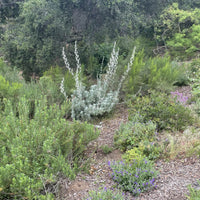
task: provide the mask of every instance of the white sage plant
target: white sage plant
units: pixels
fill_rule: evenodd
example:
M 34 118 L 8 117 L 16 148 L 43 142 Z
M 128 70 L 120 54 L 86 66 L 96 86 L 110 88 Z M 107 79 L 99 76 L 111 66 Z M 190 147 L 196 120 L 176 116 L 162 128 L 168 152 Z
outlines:
M 134 57 L 135 53 L 135 47 L 133 50 L 130 60 L 124 73 L 121 77 L 121 79 L 118 84 L 117 89 L 113 91 L 111 88 L 115 82 L 116 74 L 118 67 L 119 48 L 116 51 L 116 42 L 114 45 L 108 65 L 108 67 L 104 77 L 101 74 L 97 80 L 97 84 L 92 85 L 88 91 L 82 83 L 81 76 L 81 66 L 77 46 L 77 42 L 75 42 L 75 51 L 74 51 L 76 62 L 77 67 L 75 72 L 72 70 L 65 54 L 64 47 L 62 52 L 64 60 L 66 67 L 75 79 L 75 84 L 76 88 L 72 96 L 72 110 L 71 117 L 74 119 L 87 120 L 91 120 L 92 117 L 96 116 L 100 116 L 106 113 L 109 113 L 118 102 L 119 98 L 119 94 L 122 84 L 130 69 L 133 64 Z M 66 93 L 64 90 L 64 86 L 63 84 L 64 80 L 63 78 L 60 88 L 62 93 L 66 98 Z

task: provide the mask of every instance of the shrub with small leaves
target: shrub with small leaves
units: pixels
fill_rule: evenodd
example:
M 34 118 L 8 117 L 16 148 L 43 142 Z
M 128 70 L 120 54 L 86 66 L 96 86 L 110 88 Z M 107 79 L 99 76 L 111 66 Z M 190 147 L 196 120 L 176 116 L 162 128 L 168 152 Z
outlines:
M 115 200 L 125 200 L 124 193 L 122 192 L 116 191 L 118 190 L 109 189 L 105 187 L 104 188 L 99 190 L 100 191 L 91 191 L 89 192 L 89 196 L 83 200 L 112 200 L 110 199 Z M 127 197 L 126 200 L 128 200 Z
M 22 84 L 17 82 L 11 83 L 5 79 L 1 74 L 0 76 L 0 99 L 5 98 L 13 98 L 17 97 L 17 96 L 19 93 L 19 91 L 22 86 Z
M 140 194 L 142 192 L 146 191 L 155 187 L 155 179 L 157 175 L 157 173 L 155 169 L 154 168 L 154 163 L 146 159 L 142 159 L 144 160 L 134 160 L 131 162 L 126 162 L 122 161 L 118 162 L 110 162 L 108 163 L 112 171 L 111 175 L 113 179 L 117 184 L 120 189 L 131 192 L 132 194 L 136 196 Z
M 74 179 L 79 168 L 79 164 L 83 159 L 83 152 L 90 141 L 98 137 L 98 133 L 92 125 L 86 123 L 74 122 L 69 122 L 64 118 L 66 111 L 70 108 L 70 104 L 66 101 L 60 106 L 56 104 L 48 105 L 46 97 L 45 96 L 42 100 L 34 101 L 35 108 L 31 120 L 29 116 L 31 107 L 28 99 L 20 98 L 17 106 L 13 106 L 11 101 L 4 99 L 5 108 L 0 114 L 1 115 L 0 126 L 0 156 L 1 160 L 0 165 L 0 196 L 4 196 L 4 199 L 53 199 L 52 190 L 48 190 L 48 186 L 54 184 L 60 176 L 68 177 L 70 179 Z M 54 192 L 59 188 L 55 188 Z
M 139 163 L 143 161 L 146 157 L 145 156 L 139 149 L 140 148 L 135 147 L 130 150 L 127 150 L 125 154 L 122 155 L 124 156 L 122 156 L 125 161 L 129 163 L 133 161 L 134 160 L 138 162 Z
M 156 128 L 156 124 L 151 121 L 149 121 L 145 123 L 143 122 L 143 118 L 140 114 L 136 113 L 135 113 L 134 117 L 130 121 L 126 123 L 121 125 L 118 131 L 115 133 L 114 138 L 115 145 L 121 149 L 121 150 L 126 151 L 127 149 L 131 149 L 134 147 L 138 147 L 139 143 L 144 140 L 149 140 L 147 141 L 153 142 L 155 139 Z
M 158 130 L 164 130 L 162 129 L 173 130 L 183 130 L 187 125 L 191 125 L 194 121 L 194 119 L 189 108 L 186 107 L 178 102 L 173 98 L 164 93 L 159 93 L 152 91 L 150 91 L 152 92 L 148 95 L 136 98 L 133 102 L 130 102 L 129 107 L 130 107 L 129 112 L 129 117 L 130 119 L 134 117 L 136 112 L 138 112 L 143 116 L 144 122 L 149 122 L 147 121 L 151 120 L 156 123 Z
M 161 147 L 156 140 L 151 142 L 147 140 L 143 140 L 145 141 L 141 141 L 138 146 L 139 151 L 143 153 L 149 160 L 154 160 L 160 157 L 161 151 L 162 153 L 162 149 Z
M 159 57 L 155 57 L 147 59 L 145 58 L 144 51 L 141 51 L 136 55 L 132 66 L 125 82 L 124 89 L 127 98 L 130 99 L 134 97 L 134 95 L 140 91 L 143 93 L 147 93 L 149 89 L 152 89 L 160 91 L 169 92 L 173 89 L 174 85 L 187 85 L 188 83 L 188 79 L 185 72 L 185 67 L 181 65 L 176 62 L 172 62 L 170 57 L 169 56 Z

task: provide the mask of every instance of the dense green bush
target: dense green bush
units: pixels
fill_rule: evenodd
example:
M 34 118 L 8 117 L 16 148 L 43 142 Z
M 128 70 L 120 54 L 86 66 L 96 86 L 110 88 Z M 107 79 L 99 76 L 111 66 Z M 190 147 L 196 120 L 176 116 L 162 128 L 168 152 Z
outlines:
M 54 104 L 48 105 L 46 98 L 34 102 L 34 111 L 32 114 L 32 118 L 30 120 L 30 112 L 32 112 L 32 108 L 29 100 L 22 98 L 19 101 L 17 106 L 13 106 L 9 100 L 4 100 L 5 107 L 4 111 L 0 113 L 1 117 L 0 126 L 0 155 L 1 159 L 0 166 L 0 197 L 4 199 L 49 199 L 54 197 L 50 194 L 50 189 L 48 189 L 60 176 L 64 176 L 73 179 L 77 171 L 78 171 L 79 161 L 83 159 L 81 155 L 85 149 L 88 142 L 97 137 L 98 133 L 93 126 L 86 123 L 72 122 L 67 122 L 64 118 L 66 112 L 70 109 L 70 105 L 68 102 L 64 102 L 61 106 Z
M 144 69 L 146 69 L 145 60 L 145 58 L 144 51 L 141 51 L 136 54 L 136 55 L 132 66 L 126 79 L 124 84 L 123 89 L 128 97 L 135 94 L 136 93 L 141 89 L 144 90 L 146 90 L 147 86 L 147 75 Z
M 49 77 L 53 83 L 57 88 L 58 91 L 59 89 L 59 87 L 61 82 L 63 78 L 63 73 L 64 75 L 64 88 L 67 96 L 70 97 L 72 96 L 70 95 L 72 95 L 75 88 L 75 81 L 72 75 L 72 74 L 69 73 L 69 71 L 64 71 L 61 67 L 57 66 L 55 67 L 51 67 L 49 70 L 45 71 L 43 77 Z M 61 95 L 57 94 L 55 94 L 59 96 Z
M 124 90 L 128 98 L 132 96 L 138 92 L 146 93 L 149 89 L 153 89 L 158 90 L 164 92 L 168 92 L 172 90 L 174 85 L 184 85 L 188 84 L 188 79 L 186 75 L 186 71 L 185 67 L 181 65 L 176 62 L 172 62 L 169 56 L 162 57 L 146 58 L 145 59 L 144 51 L 140 51 L 142 52 L 138 52 L 135 58 L 130 70 L 124 86 Z
M 1 58 L 0 59 L 0 73 L 7 81 L 12 82 L 24 83 L 24 81 L 21 75 L 20 75 L 21 73 L 16 67 L 12 66 L 12 67 Z
M 59 85 L 51 79 L 52 78 L 48 76 L 44 76 L 37 80 L 38 81 L 33 80 L 29 82 L 24 82 L 22 87 L 21 87 L 19 91 L 19 95 L 20 97 L 24 97 L 30 101 L 40 100 L 44 98 L 45 95 L 47 98 L 48 104 L 50 105 L 54 103 L 61 104 L 65 99 L 61 93 L 60 94 Z
M 145 157 L 149 159 L 150 160 L 155 160 L 159 158 L 162 152 L 162 149 L 160 145 L 155 141 L 151 142 L 149 140 L 145 140 L 138 143 L 137 147 L 133 147 L 132 149 L 126 151 L 126 152 L 123 156 L 124 159 L 130 161 L 134 159 L 143 159 Z
M 119 188 L 129 192 L 136 196 L 143 192 L 155 187 L 155 179 L 157 175 L 157 172 L 155 171 L 153 162 L 150 161 L 146 159 L 141 159 L 143 160 L 133 160 L 130 162 L 122 162 L 124 161 L 116 162 L 109 162 L 109 165 L 112 171 L 111 175 L 114 181 L 117 182 Z
M 1 75 L 0 76 L 0 99 L 5 98 L 12 98 L 17 97 L 17 96 L 19 93 L 19 91 L 22 86 L 22 84 L 20 83 L 15 82 L 11 83 L 10 83 Z
M 144 122 L 149 122 L 147 121 L 151 120 L 157 124 L 157 128 L 160 130 L 164 129 L 171 130 L 183 130 L 187 125 L 191 125 L 194 121 L 190 111 L 189 108 L 188 108 L 176 101 L 176 99 L 171 98 L 171 97 L 164 93 L 159 93 L 153 92 L 148 95 L 136 98 L 135 101 L 134 101 L 129 104 L 130 108 L 130 113 L 129 117 L 130 119 L 135 116 L 136 113 L 138 112 L 143 116 Z
M 141 142 L 140 142 L 138 146 L 139 151 L 144 155 L 150 160 L 155 160 L 159 158 L 162 152 L 162 148 L 161 147 L 159 143 L 158 145 L 158 143 L 155 139 L 153 142 L 147 141 L 149 140 L 145 140 Z
M 199 45 L 200 17 L 199 18 L 200 9 L 196 7 L 194 8 L 196 9 L 180 9 L 180 7 L 178 3 L 173 3 L 173 4 L 166 8 L 159 18 L 160 18 L 156 24 L 155 25 L 155 35 L 158 43 L 165 46 L 166 50 L 168 50 L 173 57 L 178 57 L 185 60 L 186 59 L 197 56 L 199 53 L 199 48 L 198 43 Z
M 157 89 L 163 92 L 164 91 L 170 91 L 174 85 L 186 85 L 188 80 L 186 76 L 185 70 L 184 66 L 181 65 L 174 61 L 172 62 L 169 56 L 164 56 L 166 57 L 157 57 L 149 59 L 147 63 L 148 67 L 147 72 L 146 72 L 148 75 L 148 81 L 149 89 Z
M 139 163 L 141 162 L 146 158 L 144 154 L 140 151 L 138 147 L 134 147 L 131 149 L 126 151 L 125 154 L 123 154 L 122 158 L 128 163 L 133 162 L 133 160 Z
M 142 141 L 147 140 L 153 142 L 155 139 L 156 128 L 156 124 L 150 121 L 145 123 L 143 121 L 143 117 L 141 116 L 137 113 L 135 113 L 134 118 L 130 121 L 125 124 L 122 124 L 117 132 L 115 133 L 114 138 L 114 142 L 117 147 L 124 151 L 128 149 L 130 149 L 134 147 L 138 147 L 139 143 Z

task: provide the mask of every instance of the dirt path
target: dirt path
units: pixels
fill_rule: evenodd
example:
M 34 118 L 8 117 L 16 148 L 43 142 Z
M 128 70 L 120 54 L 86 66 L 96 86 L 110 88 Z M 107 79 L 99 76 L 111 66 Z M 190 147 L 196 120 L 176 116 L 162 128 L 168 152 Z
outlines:
M 116 131 L 119 127 L 121 123 L 128 121 L 128 113 L 126 109 L 121 106 L 121 107 L 112 119 L 106 120 L 98 124 L 98 128 L 99 128 L 101 132 L 99 138 L 88 146 L 87 155 L 91 156 L 91 160 L 89 174 L 85 173 L 79 174 L 75 180 L 70 182 L 63 179 L 62 190 L 62 197 L 59 199 L 68 200 L 81 200 L 88 195 L 88 191 L 93 190 L 98 191 L 99 187 L 104 187 L 111 188 L 115 184 L 110 177 L 110 170 L 108 166 L 108 161 L 116 160 L 120 160 L 122 154 L 119 150 L 115 150 L 108 154 L 104 154 L 101 148 L 102 145 L 108 145 L 109 147 L 113 147 L 113 137 Z M 124 194 L 126 198 L 141 200 L 185 200 L 188 192 L 188 185 L 192 184 L 198 186 L 197 181 L 200 177 L 200 160 L 195 157 L 190 158 L 186 158 L 172 161 L 169 162 L 159 161 L 156 162 L 156 167 L 160 172 L 159 176 L 156 181 L 157 188 L 147 193 L 141 194 L 138 198 L 133 197 L 128 193 Z

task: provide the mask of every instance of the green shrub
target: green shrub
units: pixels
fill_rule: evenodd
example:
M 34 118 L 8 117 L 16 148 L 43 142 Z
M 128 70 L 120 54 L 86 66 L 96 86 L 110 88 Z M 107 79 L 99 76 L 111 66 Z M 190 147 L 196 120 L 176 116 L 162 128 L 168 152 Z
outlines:
M 134 114 L 138 112 L 143 116 L 144 122 L 149 122 L 147 121 L 151 120 L 157 124 L 158 131 L 159 130 L 165 129 L 170 130 L 183 130 L 187 125 L 191 125 L 194 121 L 190 111 L 189 108 L 186 107 L 182 105 L 174 99 L 167 95 L 168 94 L 160 93 L 153 92 L 148 95 L 141 97 L 136 98 L 136 100 L 129 104 L 130 108 L 129 113 L 129 117 L 130 119 L 136 115 Z
M 34 102 L 35 108 L 32 118 L 29 117 L 31 110 L 30 101 L 23 98 L 21 98 L 17 106 L 13 106 L 9 100 L 4 100 L 5 107 L 4 112 L 1 113 L 0 130 L 0 155 L 1 159 L 0 166 L 0 187 L 1 189 L 0 196 L 6 196 L 7 199 L 46 199 L 53 195 L 51 195 L 46 188 L 56 182 L 56 181 L 60 176 L 64 176 L 73 179 L 78 170 L 79 162 L 82 158 L 82 154 L 89 142 L 90 141 L 98 136 L 98 133 L 93 126 L 86 123 L 74 122 L 68 122 L 64 119 L 65 113 L 69 110 L 70 106 L 69 102 L 65 102 L 60 106 L 56 104 L 48 105 L 46 98 Z
M 153 142 L 155 139 L 156 128 L 156 124 L 150 121 L 149 121 L 145 123 L 143 121 L 143 117 L 136 113 L 135 114 L 133 118 L 133 119 L 125 124 L 122 124 L 117 132 L 115 133 L 114 138 L 114 142 L 117 147 L 124 151 L 128 149 L 132 149 L 134 147 L 138 147 L 139 143 L 142 141 L 147 140 Z
M 123 156 L 124 159 L 130 162 L 130 161 L 134 159 L 135 160 L 140 161 L 138 160 L 143 160 L 144 158 L 148 158 L 150 160 L 155 160 L 159 158 L 162 151 L 162 150 L 158 143 L 156 142 L 150 142 L 147 140 L 143 141 L 141 141 L 138 145 L 138 147 L 134 147 L 130 150 L 127 150 L 125 154 Z
M 85 197 L 85 200 L 110 200 L 108 199 L 112 200 L 110 199 L 115 200 L 125 200 L 124 193 L 120 193 L 119 191 L 115 191 L 110 189 L 107 189 L 106 187 L 103 189 L 98 190 L 100 191 L 91 191 L 90 190 L 89 195 L 86 199 Z M 126 199 L 128 200 L 127 197 Z
M 156 57 L 148 60 L 147 64 L 148 66 L 147 72 L 148 74 L 148 81 L 149 89 L 157 89 L 164 92 L 165 91 L 170 91 L 174 85 L 187 85 L 188 79 L 185 72 L 186 71 L 184 67 L 176 62 L 174 61 L 172 62 L 169 56 L 164 56 L 166 57 Z
M 189 193 L 190 193 L 188 197 L 187 195 L 187 199 L 190 200 L 199 200 L 200 198 L 200 190 L 198 189 L 196 189 L 191 186 L 189 186 L 188 189 L 189 189 Z
M 139 161 L 137 160 L 133 160 L 133 161 L 129 163 L 121 161 L 119 162 L 109 162 L 109 165 L 112 171 L 111 175 L 114 181 L 117 182 L 119 188 L 125 191 L 129 191 L 131 193 L 136 196 L 143 192 L 155 187 L 155 179 L 157 175 L 157 172 L 155 171 L 153 162 L 146 160 L 148 159 L 144 159 Z
M 2 75 L 5 79 L 11 83 L 12 82 L 24 83 L 24 81 L 20 74 L 19 70 L 17 68 L 13 67 L 10 66 L 3 61 L 4 60 L 0 58 L 0 75 Z
M 125 162 L 129 163 L 133 162 L 133 160 L 137 162 L 138 163 L 144 162 L 142 161 L 146 158 L 144 154 L 140 151 L 138 147 L 134 147 L 130 150 L 127 150 L 125 154 L 123 154 L 123 158 L 125 161 Z
M 196 113 L 199 115 L 200 115 L 200 100 L 198 99 L 197 99 L 195 104 L 195 108 L 194 108 Z
M 160 17 L 159 22 L 155 24 L 156 26 L 154 27 L 156 39 L 161 45 L 165 45 L 166 50 L 168 50 L 174 57 L 178 57 L 182 59 L 187 59 L 193 57 L 198 56 L 199 52 L 199 38 L 200 24 L 199 26 L 200 18 L 199 16 L 200 10 L 199 8 L 191 9 L 179 9 L 179 5 L 178 3 L 174 3 L 170 5 L 168 6 L 170 7 L 166 7 Z
M 61 104 L 65 99 L 61 93 L 60 95 L 59 85 L 54 82 L 53 81 L 50 77 L 46 76 L 42 76 L 37 82 L 33 81 L 28 82 L 24 83 L 19 92 L 20 93 L 19 95 L 20 97 L 24 97 L 30 101 L 31 102 L 37 100 L 42 100 L 46 95 L 48 103 L 50 105 L 54 103 Z
M 169 56 L 149 58 L 149 59 L 145 58 L 144 51 L 140 51 L 142 52 L 138 52 L 135 58 L 130 70 L 124 86 L 124 90 L 128 98 L 140 91 L 145 94 L 149 89 L 153 89 L 158 90 L 164 92 L 169 92 L 173 89 L 174 85 L 187 85 L 188 83 L 188 79 L 185 72 L 185 67 L 181 65 L 174 61 L 174 62 L 171 61 Z
M 0 99 L 5 98 L 16 98 L 19 93 L 19 91 L 22 86 L 22 84 L 20 83 L 15 82 L 11 83 L 8 82 L 10 81 L 7 81 L 1 74 L 0 77 Z
M 64 71 L 61 67 L 57 66 L 55 67 L 51 67 L 49 70 L 45 71 L 43 77 L 49 77 L 52 82 L 53 82 L 54 86 L 57 86 L 57 90 L 59 90 L 59 87 L 61 82 L 63 78 L 63 73 L 64 75 L 64 80 L 65 78 L 64 84 L 64 88 L 66 92 L 66 94 L 68 97 L 72 97 L 70 96 L 72 95 L 75 88 L 75 81 L 72 75 L 72 74 L 69 73 L 69 71 L 65 72 Z
M 123 89 L 127 95 L 129 97 L 134 94 L 138 92 L 140 89 L 141 88 L 144 90 L 146 90 L 147 85 L 146 84 L 147 79 L 147 75 L 145 71 L 146 68 L 144 55 L 144 51 L 139 51 L 135 57 L 135 58 L 125 82 L 124 85 Z
M 150 160 L 154 160 L 159 158 L 162 151 L 162 149 L 160 145 L 155 141 L 151 142 L 147 140 L 143 140 L 145 141 L 141 141 L 139 144 L 138 148 L 141 153 L 142 151 L 142 155 L 143 154 Z
M 196 60 L 195 60 L 192 62 L 190 67 L 193 69 L 191 69 L 192 73 L 190 76 L 191 77 L 190 79 L 192 83 L 192 94 L 193 94 L 195 98 L 199 98 L 200 96 L 200 64 L 198 59 Z
M 104 154 L 108 154 L 112 152 L 113 148 L 108 146 L 109 145 L 102 145 L 101 148 Z

